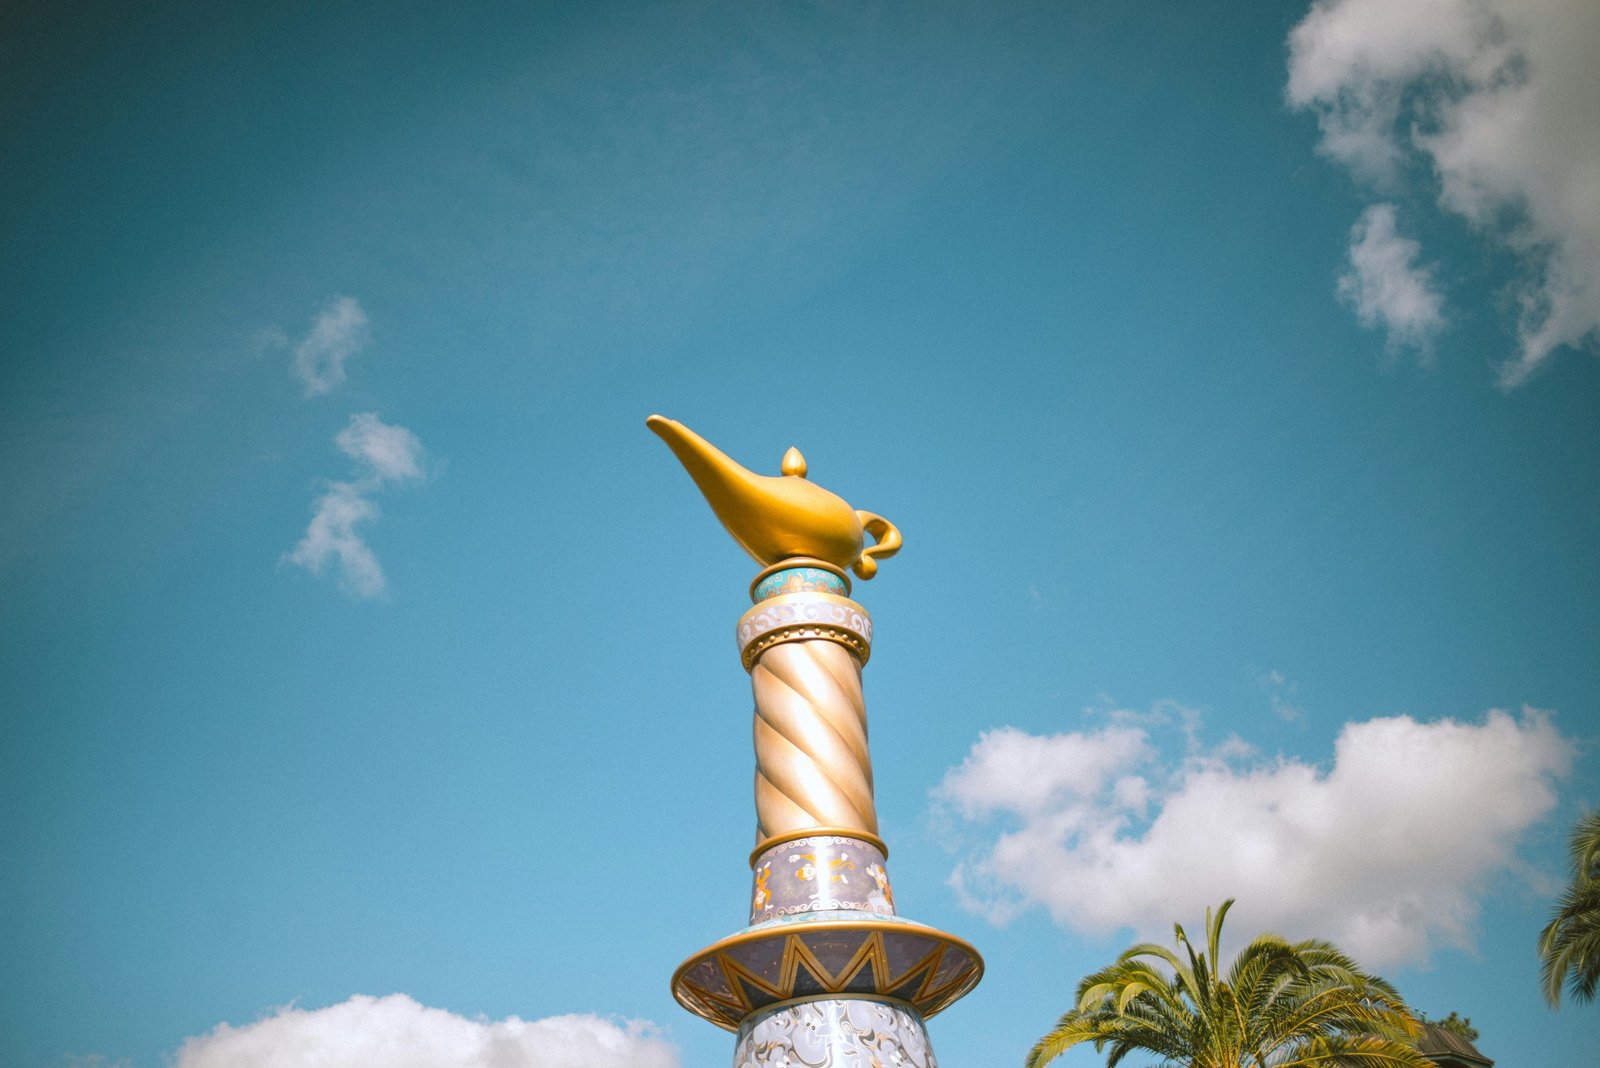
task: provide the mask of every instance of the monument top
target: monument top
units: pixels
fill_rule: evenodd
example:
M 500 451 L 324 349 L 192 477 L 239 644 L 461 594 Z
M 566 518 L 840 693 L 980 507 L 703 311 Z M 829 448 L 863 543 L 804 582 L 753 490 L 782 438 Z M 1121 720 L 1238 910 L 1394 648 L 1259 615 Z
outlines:
M 696 483 L 719 520 L 741 547 L 767 568 L 787 561 L 821 563 L 841 570 L 849 568 L 861 579 L 870 579 L 877 572 L 878 560 L 892 556 L 903 544 L 899 529 L 880 516 L 854 507 L 830 491 L 807 480 L 807 465 L 799 451 L 791 447 L 783 457 L 780 476 L 763 476 L 746 469 L 684 425 L 659 415 L 650 415 L 645 423 L 666 442 Z M 869 533 L 875 544 L 864 544 Z

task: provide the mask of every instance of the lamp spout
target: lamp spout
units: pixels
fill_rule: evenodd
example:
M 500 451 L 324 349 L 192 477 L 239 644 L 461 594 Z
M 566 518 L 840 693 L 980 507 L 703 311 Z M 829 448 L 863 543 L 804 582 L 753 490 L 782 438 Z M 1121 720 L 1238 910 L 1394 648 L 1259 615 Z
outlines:
M 841 498 L 806 479 L 805 459 L 793 448 L 785 455 L 780 476 L 760 475 L 745 468 L 683 424 L 659 415 L 650 415 L 645 424 L 667 444 L 699 488 L 714 513 L 736 542 L 761 564 L 770 565 L 789 558 L 811 558 L 831 563 L 840 568 L 852 568 L 865 579 L 877 569 L 874 557 L 886 557 L 900 547 L 899 531 L 872 513 L 860 513 Z M 864 548 L 869 529 L 878 543 Z

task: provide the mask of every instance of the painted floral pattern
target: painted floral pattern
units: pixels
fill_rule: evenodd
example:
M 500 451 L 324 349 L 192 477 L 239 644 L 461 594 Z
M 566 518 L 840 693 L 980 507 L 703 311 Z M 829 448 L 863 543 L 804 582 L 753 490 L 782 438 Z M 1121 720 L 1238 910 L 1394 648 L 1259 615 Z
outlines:
M 817 1000 L 789 1006 L 756 1017 L 742 1025 L 733 1063 L 737 1068 L 938 1068 L 921 1019 L 915 1012 L 895 1003 L 866 999 Z

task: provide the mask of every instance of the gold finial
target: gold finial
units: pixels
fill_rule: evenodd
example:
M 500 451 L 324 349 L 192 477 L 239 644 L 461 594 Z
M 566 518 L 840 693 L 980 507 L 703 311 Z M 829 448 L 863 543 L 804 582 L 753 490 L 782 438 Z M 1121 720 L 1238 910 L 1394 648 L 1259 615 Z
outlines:
M 696 483 L 720 521 L 739 544 L 764 566 L 795 557 L 810 557 L 853 570 L 861 578 L 870 579 L 877 570 L 877 560 L 893 555 L 903 543 L 898 529 L 878 515 L 853 508 L 840 497 L 805 479 L 807 464 L 797 449 L 791 447 L 783 458 L 780 477 L 758 475 L 741 466 L 679 422 L 651 414 L 646 425 L 667 443 Z M 870 533 L 877 543 L 866 547 L 865 536 Z

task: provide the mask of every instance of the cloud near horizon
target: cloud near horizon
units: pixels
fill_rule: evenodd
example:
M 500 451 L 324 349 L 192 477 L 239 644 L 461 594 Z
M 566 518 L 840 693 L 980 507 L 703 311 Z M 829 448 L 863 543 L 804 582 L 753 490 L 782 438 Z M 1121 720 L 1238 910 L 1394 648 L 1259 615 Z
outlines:
M 377 998 L 360 994 L 333 1006 L 308 1011 L 291 1005 L 241 1028 L 222 1023 L 209 1033 L 187 1039 L 174 1057 L 174 1068 L 426 1068 L 679 1068 L 678 1051 L 647 1022 L 630 1020 L 617 1023 L 593 1014 L 573 1014 L 526 1021 L 512 1015 L 502 1020 L 470 1018 L 422 1005 L 403 993 Z
M 340 296 L 333 299 L 317 316 L 309 333 L 294 346 L 292 368 L 295 375 L 302 383 L 307 397 L 326 395 L 346 380 L 345 362 L 370 342 L 370 332 L 366 316 L 356 299 Z
M 1208 750 L 1195 742 L 1196 714 L 1114 715 L 1109 726 L 1038 737 L 1009 726 L 986 732 L 933 792 L 935 807 L 974 845 L 950 877 L 965 906 L 1001 924 L 1031 906 L 1044 907 L 1060 927 L 1098 936 L 1131 927 L 1141 936 L 1158 937 L 1175 921 L 1196 923 L 1206 907 L 1234 897 L 1253 930 L 1274 930 L 1290 938 L 1327 937 L 1371 967 L 1422 963 L 1440 946 L 1470 947 L 1480 901 L 1492 879 L 1516 868 L 1516 839 L 1555 805 L 1554 784 L 1570 765 L 1570 747 L 1544 713 L 1525 708 L 1519 716 L 1492 709 L 1477 723 L 1392 717 L 1345 724 L 1327 766 L 1294 757 L 1261 758 L 1236 737 Z M 1174 764 L 1162 761 L 1157 743 L 1162 731 L 1186 736 L 1188 754 Z
M 1585 0 L 1318 0 L 1290 33 L 1287 96 L 1290 105 L 1316 113 L 1322 153 L 1348 167 L 1359 180 L 1392 195 L 1409 187 L 1467 224 L 1516 260 L 1517 354 L 1498 369 L 1502 389 L 1521 385 L 1561 347 L 1600 349 L 1600 138 L 1594 135 L 1595 116 L 1600 114 L 1600 79 L 1594 74 L 1594 42 L 1600 41 L 1600 4 Z M 1430 323 L 1426 301 L 1399 305 L 1352 299 L 1364 323 L 1388 325 L 1391 345 L 1414 344 L 1406 324 Z M 1355 229 L 1351 249 L 1355 278 L 1363 278 L 1358 251 L 1371 235 L 1371 220 Z M 1385 314 L 1381 309 L 1406 306 L 1422 310 L 1422 320 Z
M 406 427 L 383 423 L 376 412 L 354 413 L 345 427 L 334 437 L 335 444 L 356 463 L 356 478 L 351 481 L 332 481 L 314 506 L 314 515 L 301 541 L 282 559 L 320 575 L 331 562 L 337 564 L 341 587 L 356 597 L 379 598 L 387 589 L 387 581 L 378 559 L 356 528 L 376 520 L 381 513 L 371 495 L 388 484 L 423 479 L 425 454 L 419 439 Z

